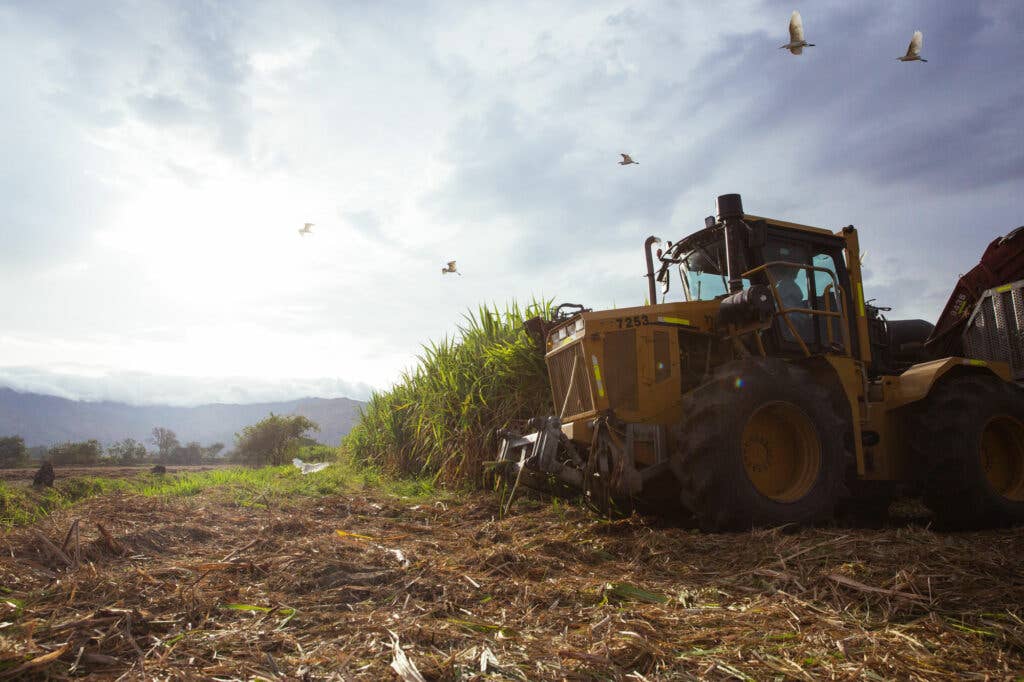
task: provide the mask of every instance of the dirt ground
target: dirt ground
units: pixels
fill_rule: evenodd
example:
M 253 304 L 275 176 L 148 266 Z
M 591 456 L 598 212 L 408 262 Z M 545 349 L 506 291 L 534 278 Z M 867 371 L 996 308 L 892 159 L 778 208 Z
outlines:
M 1022 679 L 1024 671 L 1024 530 L 941 535 L 919 526 L 878 530 L 823 529 L 708 535 L 642 518 L 603 522 L 581 508 L 522 499 L 505 519 L 497 519 L 495 502 L 486 494 L 418 503 L 371 491 L 263 508 L 241 507 L 211 494 L 163 501 L 124 495 L 96 498 L 0 537 L 0 676 L 170 679 L 400 679 L 391 666 L 399 649 L 427 680 L 896 679 Z
M 149 471 L 153 465 L 135 466 L 54 467 L 56 479 L 87 477 L 118 478 L 130 478 Z M 30 485 L 39 466 L 28 468 L 0 469 L 0 480 L 9 485 Z M 185 466 L 167 465 L 167 473 L 192 472 L 200 472 L 230 466 L 228 463 L 221 465 L 205 465 Z

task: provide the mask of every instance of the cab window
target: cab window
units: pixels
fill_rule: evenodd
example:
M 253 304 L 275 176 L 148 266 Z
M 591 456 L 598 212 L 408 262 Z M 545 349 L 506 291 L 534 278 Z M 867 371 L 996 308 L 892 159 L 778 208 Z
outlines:
M 835 280 L 826 273 L 819 271 L 813 271 L 814 289 L 814 308 L 820 310 L 828 312 L 842 312 L 841 305 L 841 297 L 837 290 L 839 269 L 832 253 L 820 252 L 812 256 L 812 265 L 819 268 L 824 268 L 836 276 Z M 828 347 L 843 347 L 843 334 L 838 318 L 827 316 L 818 316 L 818 327 L 819 339 Z
M 764 262 L 786 262 L 794 265 L 775 265 L 770 267 L 783 308 L 789 311 L 787 315 L 790 325 L 780 316 L 777 322 L 779 335 L 784 343 L 796 345 L 795 332 L 805 344 L 816 349 L 837 348 L 842 346 L 843 335 L 837 319 L 822 315 L 811 314 L 810 310 L 838 312 L 840 299 L 830 274 L 837 274 L 842 271 L 837 267 L 835 253 L 830 249 L 796 243 L 776 242 L 765 245 Z M 798 265 L 809 265 L 827 269 L 829 273 L 798 267 Z
M 712 300 L 730 293 L 726 274 L 724 248 L 724 244 L 716 243 L 705 246 L 699 246 L 684 256 L 680 263 L 680 275 L 684 284 L 686 299 L 692 301 Z M 744 289 L 750 285 L 749 280 L 744 278 L 742 282 Z

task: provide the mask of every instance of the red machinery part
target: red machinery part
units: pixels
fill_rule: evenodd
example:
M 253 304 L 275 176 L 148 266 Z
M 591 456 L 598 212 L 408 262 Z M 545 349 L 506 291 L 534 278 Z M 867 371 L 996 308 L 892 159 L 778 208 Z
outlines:
M 938 357 L 962 354 L 962 342 L 960 332 L 981 296 L 986 290 L 1024 278 L 1024 226 L 1020 226 L 1003 237 L 993 240 L 986 249 L 977 265 L 965 274 L 961 276 L 936 323 L 933 332 L 925 344 L 933 357 Z

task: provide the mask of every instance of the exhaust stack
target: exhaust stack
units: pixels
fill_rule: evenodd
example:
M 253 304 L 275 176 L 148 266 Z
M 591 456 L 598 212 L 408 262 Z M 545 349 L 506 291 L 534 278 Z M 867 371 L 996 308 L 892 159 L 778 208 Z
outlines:
M 743 243 L 735 229 L 742 225 L 743 210 L 741 195 L 734 193 L 717 196 L 716 209 L 719 219 L 724 224 L 724 229 L 726 252 L 726 266 L 729 288 L 731 293 L 740 292 L 743 288 L 739 265 L 742 261 L 741 255 L 734 250 Z

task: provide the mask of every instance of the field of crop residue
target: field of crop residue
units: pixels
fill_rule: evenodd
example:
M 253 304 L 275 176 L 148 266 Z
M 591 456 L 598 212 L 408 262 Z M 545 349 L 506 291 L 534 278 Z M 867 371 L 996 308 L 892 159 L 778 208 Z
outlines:
M 502 519 L 491 496 L 429 494 L 404 498 L 378 485 L 362 485 L 330 494 L 239 498 L 208 487 L 188 496 L 150 496 L 119 491 L 98 495 L 34 522 L 6 530 L 0 541 L 0 676 L 127 678 L 395 680 L 396 645 L 427 680 L 858 679 L 1020 679 L 1024 664 L 1024 534 L 1016 530 L 941 535 L 920 527 L 861 530 L 839 528 L 709 535 L 639 517 L 607 522 L 576 506 L 522 498 Z

